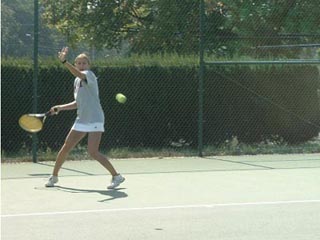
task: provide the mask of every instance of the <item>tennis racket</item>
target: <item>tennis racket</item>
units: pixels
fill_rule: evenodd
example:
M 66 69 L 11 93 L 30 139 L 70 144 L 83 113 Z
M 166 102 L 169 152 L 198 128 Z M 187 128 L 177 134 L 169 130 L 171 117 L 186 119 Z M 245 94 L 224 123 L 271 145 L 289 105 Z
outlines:
M 36 133 L 42 130 L 43 126 L 47 116 L 50 116 L 54 114 L 57 114 L 58 109 L 56 108 L 54 109 L 55 113 L 51 113 L 49 110 L 47 113 L 37 114 L 26 114 L 22 115 L 19 119 L 19 124 L 21 128 L 28 132 L 32 133 Z

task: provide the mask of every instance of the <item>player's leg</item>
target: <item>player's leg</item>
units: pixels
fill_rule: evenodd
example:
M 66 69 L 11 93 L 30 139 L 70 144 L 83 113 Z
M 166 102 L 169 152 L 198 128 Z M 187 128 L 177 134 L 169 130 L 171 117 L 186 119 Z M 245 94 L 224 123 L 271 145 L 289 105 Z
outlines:
M 85 137 L 86 133 L 73 130 L 71 130 L 66 138 L 66 139 L 64 144 L 60 150 L 57 156 L 53 173 L 54 176 L 57 176 L 60 169 L 70 151 Z
M 101 139 L 102 133 L 103 132 L 92 132 L 88 133 L 88 151 L 91 157 L 98 161 L 101 165 L 107 169 L 113 177 L 112 180 L 111 185 L 107 188 L 111 189 L 116 187 L 125 180 L 121 175 L 117 173 L 117 172 L 106 156 L 105 156 L 99 152 L 99 147 Z
M 99 162 L 101 164 L 109 171 L 112 176 L 114 176 L 118 174 L 115 169 L 106 156 L 105 156 L 99 152 L 99 147 L 101 139 L 102 133 L 103 132 L 91 132 L 89 133 L 88 134 L 88 152 L 92 158 L 93 158 Z
M 56 158 L 56 160 L 53 172 L 48 181 L 46 184 L 46 187 L 50 187 L 54 186 L 54 184 L 58 182 L 58 174 L 67 156 L 72 149 L 85 137 L 86 133 L 84 132 L 79 132 L 74 130 L 70 130 L 69 134 L 67 136 L 64 144 L 60 150 Z

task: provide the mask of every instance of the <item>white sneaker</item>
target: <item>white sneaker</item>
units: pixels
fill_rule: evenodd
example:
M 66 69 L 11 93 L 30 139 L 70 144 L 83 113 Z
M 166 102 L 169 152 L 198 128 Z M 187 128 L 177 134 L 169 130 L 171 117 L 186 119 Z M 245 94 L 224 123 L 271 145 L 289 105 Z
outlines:
M 125 181 L 125 178 L 123 177 L 119 174 L 115 176 L 112 178 L 111 184 L 106 188 L 111 189 L 113 189 L 120 185 L 121 183 Z
M 56 176 L 51 175 L 49 179 L 48 180 L 48 181 L 45 185 L 45 187 L 54 187 L 54 184 L 58 182 L 58 177 Z

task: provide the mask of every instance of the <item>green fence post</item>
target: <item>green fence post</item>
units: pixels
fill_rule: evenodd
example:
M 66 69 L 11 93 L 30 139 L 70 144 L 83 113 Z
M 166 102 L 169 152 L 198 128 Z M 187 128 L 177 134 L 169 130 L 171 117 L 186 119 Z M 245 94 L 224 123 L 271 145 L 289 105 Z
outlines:
M 34 67 L 33 72 L 33 112 L 36 113 L 38 109 L 38 47 L 39 27 L 39 12 L 38 14 L 39 5 L 38 0 L 34 0 L 34 50 L 33 63 Z M 37 161 L 38 138 L 37 134 L 33 132 L 32 137 L 32 144 L 33 162 L 36 163 Z
M 204 91 L 204 72 L 205 68 L 204 61 L 204 17 L 205 11 L 204 4 L 204 0 L 200 0 L 200 39 L 199 50 L 200 54 L 199 71 L 199 90 L 198 88 L 199 94 L 199 102 L 198 123 L 198 153 L 199 157 L 203 157 L 203 107 L 204 95 L 203 97 Z

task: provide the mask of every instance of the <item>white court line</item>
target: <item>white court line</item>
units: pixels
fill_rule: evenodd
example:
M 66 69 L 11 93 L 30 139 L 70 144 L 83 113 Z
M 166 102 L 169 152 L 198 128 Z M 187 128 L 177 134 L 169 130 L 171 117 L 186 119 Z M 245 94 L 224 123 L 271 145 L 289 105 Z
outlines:
M 175 205 L 169 206 L 147 207 L 141 207 L 125 208 L 103 209 L 85 210 L 69 211 L 47 212 L 31 213 L 15 214 L 11 214 L 1 215 L 1 218 L 28 217 L 35 216 L 41 216 L 64 215 L 77 214 L 90 213 L 113 212 L 137 211 L 163 210 L 174 209 L 180 209 L 203 208 L 214 208 L 225 207 L 240 206 L 238 207 L 245 206 L 253 206 L 274 205 L 299 204 L 316 203 L 320 203 L 320 200 L 293 200 L 291 201 L 281 201 L 259 202 L 254 202 L 232 203 L 210 204 L 188 205 Z

